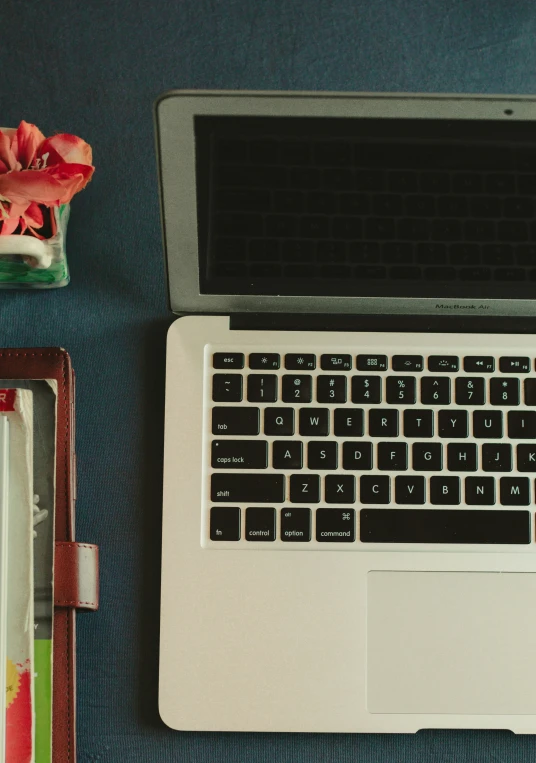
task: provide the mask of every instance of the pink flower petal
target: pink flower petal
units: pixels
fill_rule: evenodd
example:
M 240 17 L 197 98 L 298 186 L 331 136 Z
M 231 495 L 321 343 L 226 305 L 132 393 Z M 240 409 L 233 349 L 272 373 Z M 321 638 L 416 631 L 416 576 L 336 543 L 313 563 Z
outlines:
M 38 157 L 43 157 L 48 153 L 47 166 L 64 162 L 89 165 L 92 165 L 92 151 L 91 146 L 81 139 L 73 135 L 67 134 L 59 134 L 45 140 L 38 151 Z
M 65 195 L 65 189 L 62 183 L 48 173 L 34 170 L 21 170 L 23 171 L 0 174 L 0 196 L 15 204 L 23 204 L 27 205 L 33 201 L 47 206 L 60 204 L 62 199 Z
M 42 228 L 44 220 L 42 211 L 38 204 L 33 201 L 27 208 L 25 212 L 21 215 L 31 228 Z
M 0 131 L 0 161 L 7 167 L 7 171 L 14 170 L 20 170 L 21 166 L 14 153 L 11 146 L 12 141 L 10 136 L 7 131 Z
M 45 140 L 45 136 L 35 125 L 22 121 L 19 126 L 12 141 L 12 150 L 23 168 L 29 168 L 34 161 L 38 148 Z

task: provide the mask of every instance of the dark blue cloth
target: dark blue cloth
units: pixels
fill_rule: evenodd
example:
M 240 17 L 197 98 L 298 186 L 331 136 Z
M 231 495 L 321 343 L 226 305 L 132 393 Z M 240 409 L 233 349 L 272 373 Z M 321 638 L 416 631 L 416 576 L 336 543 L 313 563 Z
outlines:
M 77 4 L 64 0 L 3 0 L 0 10 L 0 125 L 13 126 L 22 118 L 37 123 L 45 133 L 69 130 L 92 143 L 97 171 L 89 188 L 74 200 L 68 238 L 72 285 L 53 293 L 0 293 L 1 346 L 60 345 L 70 350 L 77 375 L 78 538 L 101 544 L 102 608 L 98 614 L 78 617 L 78 748 L 81 763 L 129 763 L 178 761 L 195 763 L 400 762 L 536 761 L 536 739 L 499 732 L 430 732 L 403 736 L 200 734 L 170 732 L 159 720 L 157 709 L 159 585 L 165 331 L 171 320 L 166 304 L 153 140 L 152 102 L 161 91 L 171 88 L 220 88 L 531 93 L 536 90 L 536 8 L 532 0 L 272 0 L 86 0 Z

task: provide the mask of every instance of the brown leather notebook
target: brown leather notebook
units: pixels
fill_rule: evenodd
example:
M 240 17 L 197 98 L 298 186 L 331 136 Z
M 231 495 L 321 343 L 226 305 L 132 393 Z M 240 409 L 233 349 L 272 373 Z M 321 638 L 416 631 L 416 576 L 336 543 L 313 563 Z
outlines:
M 0 378 L 17 380 L 52 379 L 57 382 L 56 439 L 55 557 L 54 562 L 53 682 L 52 714 L 53 718 L 52 755 L 53 763 L 76 763 L 76 661 L 75 657 L 76 637 L 76 610 L 96 610 L 98 606 L 98 548 L 92 544 L 76 543 L 75 538 L 75 516 L 76 480 L 74 375 L 68 353 L 60 348 L 34 348 L 30 349 L 0 349 Z

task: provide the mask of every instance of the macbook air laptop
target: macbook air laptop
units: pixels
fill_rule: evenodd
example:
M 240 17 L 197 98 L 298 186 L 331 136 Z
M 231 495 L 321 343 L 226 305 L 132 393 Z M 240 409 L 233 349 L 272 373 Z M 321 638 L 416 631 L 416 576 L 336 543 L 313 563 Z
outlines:
M 155 111 L 170 308 L 178 317 L 169 330 L 167 354 L 159 712 L 168 726 L 183 730 L 331 732 L 413 732 L 428 728 L 501 728 L 524 734 L 536 732 L 536 549 L 534 532 L 536 460 L 536 100 L 522 97 L 177 91 L 161 96 Z

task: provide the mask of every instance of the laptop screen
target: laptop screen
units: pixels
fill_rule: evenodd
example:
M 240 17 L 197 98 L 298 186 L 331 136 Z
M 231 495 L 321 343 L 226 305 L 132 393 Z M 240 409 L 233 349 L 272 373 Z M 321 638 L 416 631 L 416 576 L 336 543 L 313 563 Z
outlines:
M 534 299 L 536 292 L 536 136 L 533 122 L 506 121 L 290 117 L 228 117 L 196 116 L 195 123 L 200 292 L 206 294 L 422 297 L 493 299 Z

